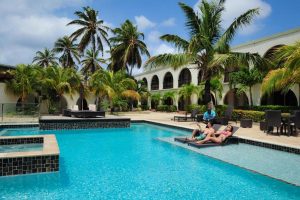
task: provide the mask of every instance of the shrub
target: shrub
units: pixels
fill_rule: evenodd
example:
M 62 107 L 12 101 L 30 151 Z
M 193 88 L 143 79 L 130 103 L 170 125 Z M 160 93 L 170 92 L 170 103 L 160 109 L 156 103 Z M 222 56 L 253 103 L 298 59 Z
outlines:
M 239 109 L 246 110 L 262 111 L 269 110 L 281 110 L 281 112 L 288 113 L 289 113 L 293 110 L 299 110 L 300 108 L 300 107 L 290 106 L 271 105 L 263 105 L 261 106 L 253 106 L 251 107 L 247 106 L 239 107 Z
M 239 121 L 241 119 L 251 119 L 255 122 L 259 122 L 263 120 L 264 120 L 265 116 L 265 113 L 261 111 L 244 110 L 235 109 L 232 114 L 232 119 L 236 121 Z
M 141 105 L 141 109 L 144 110 L 149 110 L 149 106 L 147 105 Z
M 173 112 L 177 111 L 177 107 L 174 105 L 158 105 L 156 110 L 158 111 L 167 112 Z
M 226 105 L 219 105 L 215 106 L 215 111 L 217 116 L 224 116 L 224 114 L 228 106 Z
M 206 106 L 205 105 L 191 104 L 187 106 L 187 112 L 189 112 L 189 114 L 192 110 L 197 109 L 198 109 L 200 113 L 204 113 L 206 110 Z

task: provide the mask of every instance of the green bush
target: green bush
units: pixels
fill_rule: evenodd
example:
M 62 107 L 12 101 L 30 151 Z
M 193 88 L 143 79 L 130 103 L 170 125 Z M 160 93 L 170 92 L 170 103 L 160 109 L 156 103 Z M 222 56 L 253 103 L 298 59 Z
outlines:
M 141 109 L 144 110 L 149 110 L 149 106 L 147 105 L 141 105 Z
M 232 114 L 232 119 L 236 121 L 240 121 L 242 119 L 251 119 L 255 122 L 259 122 L 264 120 L 265 116 L 265 113 L 261 111 L 244 110 L 234 109 L 233 113 Z
M 156 110 L 158 111 L 167 112 L 173 112 L 177 111 L 177 107 L 174 105 L 158 105 Z
M 238 107 L 238 109 L 245 110 L 263 111 L 270 110 L 281 110 L 281 112 L 288 113 L 289 113 L 293 110 L 299 110 L 300 108 L 300 107 L 290 106 L 271 105 L 263 105 L 261 106 L 251 106 L 253 107 L 248 106 Z
M 191 104 L 187 106 L 187 112 L 189 112 L 189 114 L 192 110 L 197 109 L 198 109 L 200 113 L 204 113 L 206 110 L 206 106 L 205 105 Z
M 226 105 L 219 105 L 215 106 L 215 111 L 217 116 L 224 116 L 224 114 L 228 106 Z

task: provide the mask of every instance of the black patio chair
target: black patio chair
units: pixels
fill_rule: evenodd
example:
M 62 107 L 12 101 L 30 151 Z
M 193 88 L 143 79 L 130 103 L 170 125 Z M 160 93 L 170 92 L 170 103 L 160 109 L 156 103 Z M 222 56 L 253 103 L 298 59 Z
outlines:
M 279 110 L 266 110 L 265 113 L 265 123 L 266 121 L 265 127 L 266 127 L 265 131 L 267 134 L 271 132 L 271 130 L 273 134 L 274 133 L 273 130 L 275 126 L 277 128 L 277 133 L 279 136 L 280 132 L 278 130 L 281 129 L 283 124 L 282 125 L 281 111 Z
M 226 110 L 224 114 L 224 116 L 218 117 L 214 120 L 215 123 L 224 125 L 228 125 L 228 122 L 233 119 L 232 118 L 233 109 L 234 109 L 232 105 L 228 105 Z
M 192 109 L 190 116 L 174 116 L 174 121 L 186 121 L 190 120 L 192 121 L 196 121 L 197 118 L 197 114 L 199 114 L 199 110 L 198 109 L 194 109 L 193 111 Z
M 291 133 L 293 133 L 297 134 L 297 129 L 300 129 L 300 110 L 296 110 L 293 112 L 293 116 L 294 116 L 291 120 L 291 125 L 290 123 L 291 129 Z

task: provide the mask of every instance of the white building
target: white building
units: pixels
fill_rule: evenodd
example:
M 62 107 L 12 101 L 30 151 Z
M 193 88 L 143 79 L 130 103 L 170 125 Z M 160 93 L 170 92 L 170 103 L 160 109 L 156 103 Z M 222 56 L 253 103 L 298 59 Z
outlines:
M 180 86 L 184 84 L 191 83 L 198 85 L 199 81 L 199 77 L 201 77 L 201 71 L 194 66 L 186 66 L 179 69 L 175 70 L 170 66 L 161 67 L 159 68 L 151 69 L 135 76 L 136 80 L 143 80 L 148 89 L 151 93 L 159 93 L 163 94 L 167 91 L 173 90 L 177 91 Z M 290 45 L 300 40 L 300 28 L 290 30 L 264 38 L 233 47 L 232 50 L 236 52 L 244 52 L 257 53 L 264 56 L 275 48 L 282 45 Z M 279 91 L 270 96 L 262 96 L 261 89 L 261 84 L 257 84 L 252 89 L 254 105 L 274 104 L 281 105 L 299 105 L 299 86 L 295 85 L 286 95 L 282 95 Z M 212 95 L 213 101 L 217 100 L 218 104 L 229 104 L 237 106 L 249 105 L 249 94 L 247 93 L 237 96 L 235 93 L 235 89 L 230 89 L 228 81 L 228 72 L 223 78 L 224 81 L 222 98 L 216 97 Z M 177 96 L 172 104 L 178 106 L 179 109 L 182 109 L 184 100 L 179 98 L 177 94 Z M 196 104 L 198 103 L 198 97 L 195 95 L 191 97 L 191 103 Z M 151 104 L 151 100 L 149 97 L 148 103 L 149 107 Z

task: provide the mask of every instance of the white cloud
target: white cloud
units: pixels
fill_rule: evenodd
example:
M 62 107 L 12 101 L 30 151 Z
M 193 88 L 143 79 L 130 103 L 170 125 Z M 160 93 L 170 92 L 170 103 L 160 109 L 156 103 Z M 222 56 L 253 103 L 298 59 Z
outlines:
M 151 21 L 147 18 L 145 16 L 141 15 L 142 16 L 135 16 L 135 20 L 139 30 L 144 30 L 155 27 L 156 25 L 157 24 Z
M 259 8 L 260 9 L 260 13 L 251 24 L 245 27 L 241 30 L 240 31 L 241 34 L 251 34 L 256 32 L 262 28 L 263 26 L 259 22 L 259 20 L 263 19 L 269 16 L 271 12 L 272 9 L 270 5 L 264 0 L 227 0 L 225 4 L 225 10 L 222 17 L 223 23 L 223 27 L 228 27 L 233 20 L 237 17 L 246 12 L 247 10 L 255 8 Z M 201 2 L 203 0 L 199 0 L 195 5 L 193 9 L 198 10 L 198 6 Z
M 71 34 L 76 28 L 76 26 L 66 26 L 72 19 L 62 16 L 58 16 L 57 13 L 60 9 L 71 8 L 78 9 L 78 7 L 82 7 L 87 0 L 45 0 L 41 1 L 29 0 L 1 0 L 0 5 L 0 63 L 10 64 L 13 65 L 21 63 L 31 63 L 36 51 L 41 50 L 46 47 L 48 48 L 52 48 L 56 40 L 60 37 Z M 105 25 L 111 25 L 107 21 Z
M 171 27 L 175 25 L 175 18 L 170 18 L 162 22 L 162 26 Z
M 157 43 L 161 41 L 160 38 L 161 34 L 162 35 L 159 31 L 153 30 L 155 31 L 152 31 L 149 33 L 147 38 L 146 38 L 149 42 L 153 43 Z
M 176 53 L 176 52 L 175 48 L 172 47 L 166 44 L 163 43 L 161 44 L 154 49 L 154 55 L 162 54 L 167 53 Z

